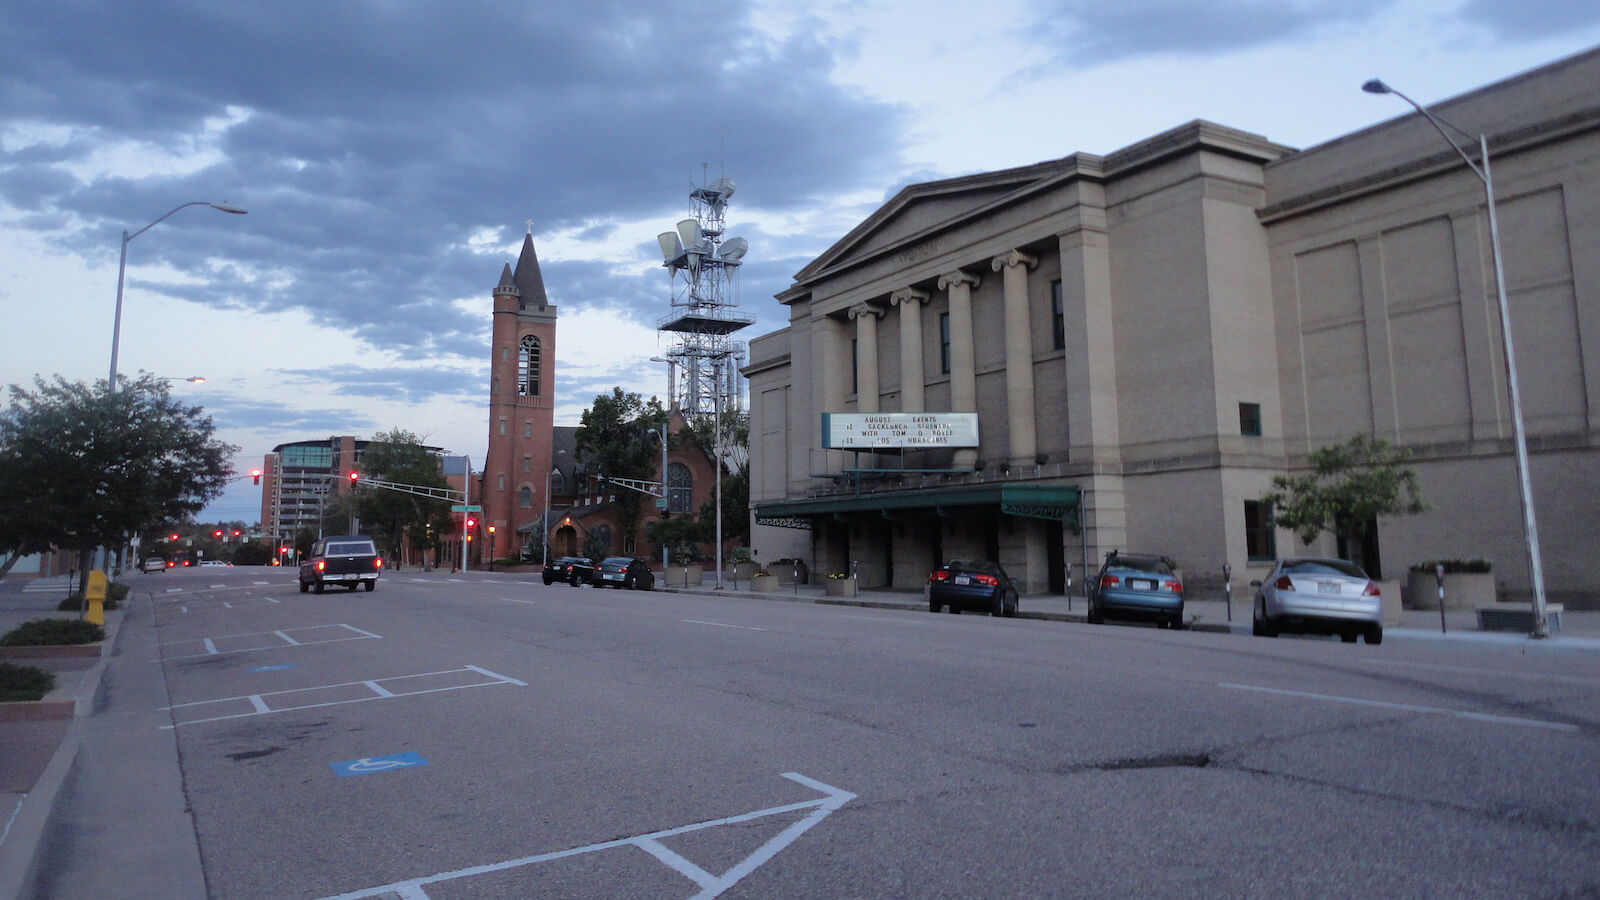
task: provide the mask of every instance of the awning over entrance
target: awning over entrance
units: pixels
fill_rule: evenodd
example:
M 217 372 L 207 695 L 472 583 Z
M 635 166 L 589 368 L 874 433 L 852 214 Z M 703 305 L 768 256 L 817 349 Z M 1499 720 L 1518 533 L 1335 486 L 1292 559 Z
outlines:
M 779 501 L 757 504 L 754 517 L 758 524 L 783 527 L 810 528 L 815 517 L 864 513 L 920 510 L 943 516 L 954 516 L 961 508 L 982 507 L 998 508 L 1003 514 L 1060 521 L 1077 531 L 1081 489 L 1074 485 L 983 484 Z

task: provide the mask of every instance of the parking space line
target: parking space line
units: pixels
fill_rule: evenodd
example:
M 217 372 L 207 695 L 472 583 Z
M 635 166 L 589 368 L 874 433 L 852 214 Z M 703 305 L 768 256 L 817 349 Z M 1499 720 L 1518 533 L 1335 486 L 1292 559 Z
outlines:
M 298 645 L 300 642 L 294 639 L 282 631 L 275 631 L 273 633 L 281 638 L 286 642 L 292 645 Z
M 679 620 L 686 623 L 743 630 L 762 631 L 767 631 L 768 629 L 760 627 L 738 625 L 700 620 L 686 620 Z
M 1298 691 L 1229 683 L 1218 683 L 1219 687 L 1357 705 L 1407 712 L 1444 715 L 1496 724 L 1540 728 L 1568 732 L 1578 732 L 1581 728 L 1570 724 L 1448 709 L 1357 698 L 1327 695 Z
M 322 900 L 358 900 L 362 898 L 399 897 L 403 900 L 428 900 L 427 886 L 586 854 L 631 846 L 644 851 L 701 887 L 698 897 L 714 898 L 727 891 L 761 865 L 771 859 L 811 828 L 855 798 L 854 794 L 789 771 L 783 777 L 824 794 L 820 799 L 788 804 L 655 832 L 483 865 L 472 866 L 328 897 Z M 763 818 L 809 810 L 810 814 L 791 824 L 720 876 L 714 875 L 661 844 L 661 839 L 727 825 L 740 824 Z
M 204 645 L 207 651 L 207 654 L 215 654 L 218 652 L 216 646 L 211 638 L 206 638 L 204 641 Z
M 281 649 L 287 646 L 299 646 L 368 639 L 380 639 L 382 636 L 345 624 L 318 625 L 279 631 L 249 633 L 163 642 L 161 648 L 185 645 L 202 647 L 205 652 L 158 657 L 155 662 L 187 659 L 260 650 Z M 324 631 L 332 628 L 336 636 L 317 639 L 293 638 L 287 632 L 311 632 Z M 222 649 L 217 642 L 250 642 L 267 636 L 274 638 L 271 642 Z
M 181 721 L 161 726 L 161 730 L 170 730 L 184 726 L 277 713 L 327 707 L 367 701 L 390 699 L 471 688 L 504 685 L 529 686 L 524 682 L 499 675 L 478 667 L 469 665 L 454 669 L 355 682 L 349 682 L 183 703 L 160 708 L 164 711 L 192 710 L 207 707 L 222 708 L 231 704 L 236 708 L 243 703 L 249 711 L 217 715 Z M 391 690 L 381 685 L 422 678 L 442 678 L 467 672 L 485 676 L 491 680 L 403 690 Z M 297 695 L 311 695 L 319 692 L 334 693 L 343 688 L 365 688 L 373 693 L 320 702 L 298 703 L 276 706 L 269 702 L 274 698 L 291 698 Z

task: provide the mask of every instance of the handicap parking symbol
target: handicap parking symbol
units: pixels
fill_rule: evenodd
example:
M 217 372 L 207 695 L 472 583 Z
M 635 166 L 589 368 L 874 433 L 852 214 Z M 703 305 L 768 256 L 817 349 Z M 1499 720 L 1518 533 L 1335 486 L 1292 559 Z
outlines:
M 341 777 L 370 774 L 404 768 L 427 765 L 427 761 L 417 753 L 408 752 L 397 754 L 362 758 L 344 762 L 328 763 L 334 772 Z

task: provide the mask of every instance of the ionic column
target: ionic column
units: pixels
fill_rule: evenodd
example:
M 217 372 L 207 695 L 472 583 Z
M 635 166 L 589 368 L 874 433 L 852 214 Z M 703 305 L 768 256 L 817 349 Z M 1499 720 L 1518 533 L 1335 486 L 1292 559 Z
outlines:
M 1038 451 L 1034 407 L 1035 389 L 1032 366 L 1032 346 L 1027 287 L 1027 271 L 1037 265 L 1038 259 L 1014 250 L 991 259 L 992 270 L 1003 273 L 1004 289 L 1004 328 L 1009 445 L 1011 458 L 1030 461 Z
M 951 412 L 976 412 L 975 352 L 972 319 L 971 290 L 981 283 L 981 278 L 958 269 L 939 277 L 938 285 L 941 290 L 949 290 Z M 952 464 L 958 468 L 970 467 L 977 457 L 977 449 L 965 448 L 956 451 Z
M 851 319 L 856 320 L 856 375 L 857 411 L 865 413 L 879 412 L 879 382 L 877 344 L 877 322 L 884 312 L 882 308 L 869 303 L 862 303 L 851 307 L 848 312 Z
M 899 328 L 901 379 L 901 395 L 900 412 L 923 412 L 925 405 L 922 328 L 922 309 L 929 299 L 928 293 L 911 288 L 907 288 L 892 293 L 889 304 L 900 308 Z

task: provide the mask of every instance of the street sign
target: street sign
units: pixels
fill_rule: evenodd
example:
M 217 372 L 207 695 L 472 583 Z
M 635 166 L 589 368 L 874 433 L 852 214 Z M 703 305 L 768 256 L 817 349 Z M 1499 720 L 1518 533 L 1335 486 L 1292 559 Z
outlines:
M 482 512 L 484 508 L 480 505 L 468 505 L 458 504 L 451 507 L 451 512 Z

